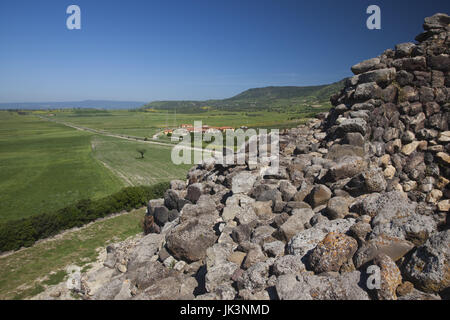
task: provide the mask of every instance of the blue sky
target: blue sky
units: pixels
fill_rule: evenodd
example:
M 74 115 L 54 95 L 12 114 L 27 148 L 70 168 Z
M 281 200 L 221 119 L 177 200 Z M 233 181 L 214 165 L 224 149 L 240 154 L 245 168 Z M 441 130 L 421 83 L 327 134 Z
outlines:
M 371 1 L 361 0 L 317 0 L 313 1 L 275 0 L 192 0 L 172 1 L 130 0 L 126 1 L 112 0 L 0 0 L 0 102 L 63 101 L 95 99 L 147 101 L 166 99 L 201 99 L 229 97 L 249 88 L 273 85 L 310 85 L 330 83 L 351 75 L 350 66 L 360 61 L 377 55 L 398 43 L 410 41 L 420 32 L 424 17 L 440 12 L 450 13 L 450 0 L 420 0 Z M 370 31 L 366 27 L 366 8 L 373 3 L 381 7 L 382 29 Z M 71 3 L 81 7 L 82 30 L 67 30 L 66 25 L 66 9 Z

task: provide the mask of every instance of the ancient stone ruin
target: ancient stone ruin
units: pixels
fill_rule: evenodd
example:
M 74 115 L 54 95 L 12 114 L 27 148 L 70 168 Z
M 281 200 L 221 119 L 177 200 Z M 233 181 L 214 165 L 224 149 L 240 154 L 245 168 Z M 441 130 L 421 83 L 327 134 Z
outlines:
M 446 299 L 450 298 L 450 235 L 448 213 L 450 206 L 450 127 L 450 17 L 444 13 L 425 18 L 425 32 L 416 37 L 417 43 L 402 43 L 376 57 L 351 67 L 355 75 L 347 80 L 345 88 L 331 99 L 335 108 L 302 126 L 289 130 L 280 136 L 280 171 L 276 174 L 266 174 L 261 165 L 220 165 L 211 160 L 192 168 L 188 174 L 188 181 L 173 181 L 163 200 L 150 200 L 145 225 L 146 235 L 108 247 L 104 266 L 84 275 L 82 294 L 87 299 L 336 299 L 397 299 L 401 300 Z M 379 284 L 374 287 L 371 278 L 374 267 L 379 269 Z

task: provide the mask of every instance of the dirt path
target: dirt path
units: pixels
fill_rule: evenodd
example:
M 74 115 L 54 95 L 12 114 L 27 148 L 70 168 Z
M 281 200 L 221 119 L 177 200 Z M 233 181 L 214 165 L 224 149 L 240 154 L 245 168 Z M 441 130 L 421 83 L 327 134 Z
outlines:
M 118 170 L 115 169 L 110 166 L 106 163 L 98 159 L 97 160 L 101 163 L 108 169 L 115 174 L 124 181 L 127 185 L 131 186 L 135 186 L 133 182 L 132 181 L 128 179 L 128 177 Z

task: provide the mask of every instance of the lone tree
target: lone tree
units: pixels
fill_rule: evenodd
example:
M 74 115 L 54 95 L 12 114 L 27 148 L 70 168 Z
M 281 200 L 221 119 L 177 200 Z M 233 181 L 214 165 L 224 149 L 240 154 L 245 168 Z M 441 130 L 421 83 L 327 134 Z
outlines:
M 146 150 L 144 149 L 137 149 L 137 152 L 141 155 L 141 159 L 144 159 L 144 155 L 146 152 Z

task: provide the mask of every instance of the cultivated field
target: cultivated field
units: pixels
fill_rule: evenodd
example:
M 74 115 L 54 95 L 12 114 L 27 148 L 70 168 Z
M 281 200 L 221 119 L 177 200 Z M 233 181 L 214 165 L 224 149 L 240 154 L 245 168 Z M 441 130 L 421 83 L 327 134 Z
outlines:
M 92 132 L 77 130 L 55 122 L 63 122 L 116 134 L 134 136 L 144 139 L 152 140 L 153 135 L 168 126 L 175 127 L 183 123 L 191 124 L 199 120 L 211 126 L 285 127 L 295 126 L 305 119 L 293 119 L 295 114 L 263 111 L 259 112 L 227 112 L 211 111 L 194 114 L 178 114 L 163 112 L 135 112 L 123 110 L 114 111 L 98 110 L 63 110 L 50 112 L 42 111 L 29 112 L 25 115 L 4 111 L 0 112 L 0 222 L 56 210 L 82 199 L 103 197 L 130 185 L 148 185 L 163 181 L 183 178 L 191 165 L 174 165 L 170 160 L 171 146 L 158 145 L 106 136 Z M 137 149 L 146 149 L 145 157 L 141 160 Z M 170 139 L 164 136 L 158 140 L 163 143 L 170 143 Z M 52 121 L 48 121 L 39 117 L 45 117 Z
M 184 179 L 188 170 L 193 165 L 181 165 L 177 166 L 173 164 L 170 159 L 172 147 L 167 146 L 148 144 L 141 142 L 130 141 L 106 136 L 97 135 L 92 138 L 92 148 L 94 157 L 100 161 L 121 179 L 125 184 L 130 186 L 145 185 L 151 185 L 159 182 L 168 181 L 175 179 Z M 146 152 L 142 160 L 136 149 L 144 149 Z
M 203 125 L 239 127 L 243 126 L 256 128 L 277 127 L 292 127 L 304 122 L 305 116 L 298 112 L 272 112 L 268 111 L 250 112 L 210 111 L 199 113 L 183 114 L 172 111 L 136 112 L 123 110 L 113 111 L 100 111 L 67 110 L 63 111 L 53 112 L 52 120 L 66 122 L 81 126 L 105 131 L 113 133 L 151 139 L 153 135 L 167 127 L 174 128 L 182 124 L 192 124 L 196 121 L 202 121 Z
M 32 116 L 26 116 L 5 112 L 0 112 L 0 222 L 55 210 L 84 198 L 98 198 L 108 195 L 121 189 L 123 185 L 120 179 L 93 157 L 91 150 L 91 142 L 92 134 L 82 132 Z

